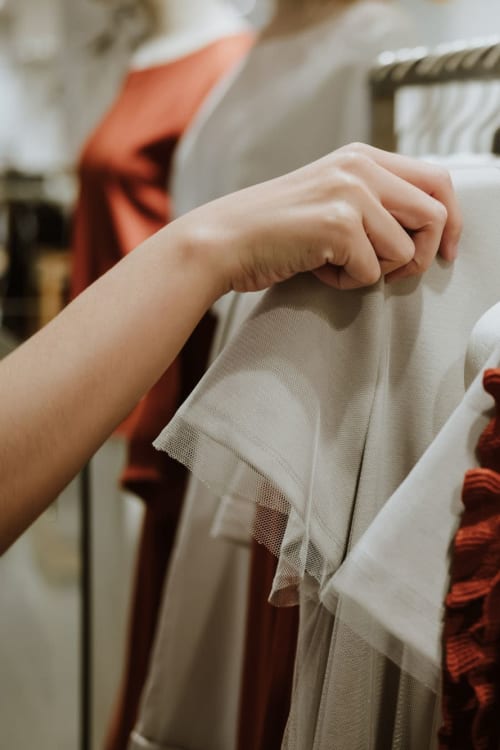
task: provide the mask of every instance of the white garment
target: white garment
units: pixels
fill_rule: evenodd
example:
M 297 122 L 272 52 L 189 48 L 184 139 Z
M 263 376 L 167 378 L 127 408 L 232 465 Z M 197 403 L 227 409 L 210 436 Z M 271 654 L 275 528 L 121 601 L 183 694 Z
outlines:
M 452 154 L 459 158 L 463 155 L 475 156 L 491 154 L 495 134 L 500 125 L 500 112 L 498 106 L 500 94 L 500 81 L 484 79 L 467 81 L 459 80 L 433 84 L 402 87 L 396 91 L 394 100 L 395 116 L 394 128 L 397 135 L 397 152 L 415 157 L 431 154 L 444 156 Z
M 281 750 L 403 750 L 437 750 L 437 731 L 440 724 L 440 706 L 435 694 L 373 649 L 319 602 L 314 582 L 306 581 L 301 589 L 300 622 L 291 710 Z
M 493 206 L 500 201 L 500 171 L 496 168 L 456 170 L 454 176 L 466 221 L 460 256 L 452 267 L 438 259 L 422 280 L 410 279 L 393 285 L 380 282 L 374 287 L 347 294 L 324 286 L 311 276 L 299 277 L 273 288 L 159 438 L 156 446 L 170 451 L 218 493 L 256 501 L 292 518 L 295 527 L 279 554 L 288 561 L 289 578 L 281 581 L 282 589 L 300 581 L 305 570 L 324 585 L 342 560 L 348 545 L 355 541 L 425 450 L 464 394 L 463 365 L 468 336 L 476 320 L 497 300 L 500 274 L 495 268 L 500 238 L 488 218 Z M 269 539 L 264 528 L 260 539 L 276 551 L 282 539 Z M 482 294 L 470 293 L 476 283 Z
M 221 39 L 251 31 L 248 25 L 230 6 L 225 10 L 223 18 L 219 18 L 210 26 L 173 33 L 168 33 L 163 36 L 152 38 L 141 45 L 134 53 L 131 60 L 131 67 L 135 70 L 144 69 L 179 59 Z
M 380 51 L 406 44 L 411 37 L 409 18 L 387 2 L 358 2 L 345 11 L 297 33 L 282 33 L 259 41 L 241 68 L 224 81 L 206 102 L 194 123 L 185 135 L 177 153 L 173 184 L 174 213 L 180 215 L 203 203 L 243 187 L 278 176 L 312 161 L 349 142 L 369 140 L 370 130 L 370 107 L 367 76 L 370 65 Z M 231 498 L 225 498 L 215 523 L 214 533 L 244 542 L 247 519 L 236 529 L 239 508 L 231 508 Z M 217 306 L 223 320 L 236 314 L 240 303 L 231 294 L 230 310 L 225 309 L 226 301 L 219 302 Z
M 246 548 L 229 543 L 221 538 L 214 539 L 211 530 L 219 509 L 219 500 L 201 483 L 191 478 L 186 495 L 163 595 L 163 599 L 149 674 L 143 692 L 138 721 L 129 744 L 130 750 L 179 750 L 234 750 L 245 627 L 249 554 Z M 233 311 L 225 326 L 219 324 L 211 355 L 212 360 L 226 344 L 255 304 L 254 294 L 233 298 Z M 235 525 L 225 524 L 225 532 L 217 536 L 246 541 L 249 528 L 242 528 L 239 519 L 234 519 Z
M 15 57 L 17 62 L 32 63 L 38 64 L 42 61 L 56 58 L 61 52 L 64 36 L 62 13 L 62 0 L 16 0 L 11 9 L 12 17 L 12 25 L 11 34 Z
M 35 63 L 16 61 L 14 48 L 8 37 L 8 31 L 0 27 L 0 99 L 2 103 L 2 113 L 0 119 L 0 170 L 14 169 L 29 174 L 51 173 L 64 168 L 68 163 L 66 136 L 64 129 L 64 115 L 59 96 L 61 81 L 60 71 L 54 60 L 50 59 Z
M 500 201 L 500 169 L 490 168 L 456 170 L 453 176 L 466 222 L 458 259 L 452 267 L 438 259 L 422 280 L 413 279 L 346 294 L 324 287 L 310 276 L 295 279 L 272 289 L 156 442 L 181 461 L 216 492 L 258 502 L 276 511 L 276 528 L 256 528 L 256 535 L 281 557 L 275 588 L 278 599 L 297 600 L 297 589 L 306 578 L 316 617 L 319 603 L 335 613 L 336 597 L 332 595 L 331 577 L 343 559 L 430 444 L 464 395 L 463 373 L 466 345 L 474 322 L 499 299 L 500 267 L 497 261 L 500 231 L 492 222 Z M 376 747 L 379 737 L 382 747 L 423 749 L 432 746 L 435 701 L 422 685 L 399 673 L 350 631 L 334 625 L 327 668 L 308 674 L 315 684 L 299 679 L 305 666 L 300 657 L 310 624 L 302 613 L 294 702 L 286 743 L 286 748 L 339 748 Z M 392 671 L 392 701 L 379 699 Z M 298 721 L 299 708 L 305 703 L 307 722 Z M 359 711 L 369 701 L 371 721 Z M 365 669 L 371 669 L 375 682 L 366 679 Z M 328 648 L 314 639 L 311 648 Z M 354 717 L 346 727 L 345 716 Z
M 174 213 L 180 215 L 203 203 L 249 185 L 275 177 L 304 165 L 349 142 L 369 140 L 370 134 L 370 107 L 367 73 L 375 57 L 383 50 L 404 46 L 412 38 L 408 17 L 391 4 L 377 0 L 356 2 L 345 11 L 297 33 L 284 33 L 264 38 L 258 42 L 241 68 L 219 86 L 217 91 L 208 99 L 199 115 L 183 139 L 176 156 L 177 170 L 173 180 Z
M 139 719 L 129 745 L 130 750 L 225 750 L 234 750 L 239 693 L 235 688 L 240 682 L 247 593 L 241 582 L 248 579 L 248 554 L 246 549 L 209 537 L 210 527 L 218 502 L 200 483 L 191 482 L 185 504 L 167 579 L 154 649 L 151 655 L 151 667 L 143 693 Z
M 481 372 L 443 428 L 412 471 L 379 513 L 332 580 L 330 586 L 345 599 L 343 619 L 375 648 L 391 657 L 417 679 L 437 690 L 439 682 L 441 661 L 441 625 L 444 612 L 444 598 L 449 586 L 449 552 L 462 510 L 461 494 L 465 472 L 477 466 L 476 450 L 478 439 L 492 415 L 492 398 L 483 388 Z M 488 367 L 500 367 L 500 344 L 489 358 Z
M 300 32 L 260 40 L 238 70 L 222 81 L 206 102 L 178 149 L 173 187 L 174 212 L 179 215 L 198 205 L 259 180 L 269 179 L 304 164 L 352 140 L 366 140 L 369 135 L 369 97 L 365 77 L 372 58 L 384 48 L 403 45 L 408 37 L 408 23 L 398 10 L 380 2 L 360 2 L 341 15 Z M 239 670 L 234 668 L 220 680 L 216 669 L 226 643 L 235 659 L 244 639 L 243 623 L 230 607 L 245 609 L 247 579 L 241 559 L 247 560 L 247 552 L 221 541 L 228 538 L 241 543 L 247 542 L 254 504 L 245 504 L 247 513 L 243 524 L 240 509 L 229 495 L 220 505 L 203 484 L 190 487 L 163 602 L 154 655 L 131 749 L 181 747 L 185 750 L 233 750 L 236 727 L 236 700 L 240 686 Z M 231 295 L 216 307 L 221 315 L 214 351 L 220 350 L 256 303 L 250 295 Z M 210 584 L 203 596 L 195 596 L 201 571 Z M 189 621 L 213 624 L 198 631 Z M 200 662 L 193 680 L 193 657 Z M 208 540 L 210 529 L 220 539 Z
M 62 90 L 59 95 L 64 113 L 64 126 L 70 157 L 76 161 L 84 142 L 112 104 L 116 97 L 128 68 L 132 51 L 147 30 L 145 3 L 127 3 L 126 13 L 118 13 L 121 3 L 93 2 L 86 0 L 72 0 L 68 2 L 63 0 L 62 7 L 64 18 L 64 42 L 60 70 Z

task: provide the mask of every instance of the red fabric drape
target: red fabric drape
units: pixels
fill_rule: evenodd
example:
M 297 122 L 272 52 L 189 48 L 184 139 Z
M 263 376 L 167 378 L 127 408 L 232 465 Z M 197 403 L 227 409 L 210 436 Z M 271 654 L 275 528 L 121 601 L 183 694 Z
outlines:
M 178 141 L 212 87 L 251 47 L 252 35 L 245 33 L 220 40 L 176 61 L 130 72 L 113 106 L 91 136 L 83 151 L 80 164 L 80 193 L 75 215 L 73 241 L 72 296 L 76 295 L 170 220 L 170 204 L 167 189 L 174 151 Z M 129 440 L 129 457 L 122 479 L 123 485 L 144 499 L 147 505 L 138 555 L 131 609 L 125 673 L 120 698 L 106 744 L 108 750 L 124 749 L 135 720 L 139 698 L 145 678 L 165 574 L 179 516 L 186 479 L 185 471 L 166 455 L 157 451 L 150 445 L 204 371 L 214 323 L 208 315 L 201 323 L 191 342 L 142 401 L 121 428 Z
M 280 750 L 290 707 L 299 618 L 299 607 L 273 607 L 268 601 L 278 560 L 263 546 L 254 541 L 252 552 L 247 622 L 239 717 L 237 750 Z

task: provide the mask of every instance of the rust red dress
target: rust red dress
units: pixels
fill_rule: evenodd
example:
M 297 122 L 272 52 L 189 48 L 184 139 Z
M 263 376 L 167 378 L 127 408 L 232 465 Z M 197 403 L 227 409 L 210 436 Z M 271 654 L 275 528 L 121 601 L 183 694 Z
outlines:
M 84 148 L 79 167 L 80 193 L 75 215 L 73 245 L 72 294 L 77 295 L 145 239 L 160 229 L 170 218 L 168 183 L 173 154 L 178 141 L 212 87 L 251 48 L 252 34 L 242 33 L 219 40 L 178 60 L 130 72 L 115 102 Z M 122 484 L 146 501 L 146 513 L 139 547 L 130 619 L 126 668 L 120 698 L 107 744 L 108 749 L 124 748 L 134 722 L 154 632 L 165 572 L 174 538 L 186 481 L 185 470 L 163 453 L 157 452 L 151 443 L 203 373 L 212 335 L 212 320 L 207 315 L 201 322 L 187 346 L 121 427 L 129 441 L 128 462 L 122 477 Z

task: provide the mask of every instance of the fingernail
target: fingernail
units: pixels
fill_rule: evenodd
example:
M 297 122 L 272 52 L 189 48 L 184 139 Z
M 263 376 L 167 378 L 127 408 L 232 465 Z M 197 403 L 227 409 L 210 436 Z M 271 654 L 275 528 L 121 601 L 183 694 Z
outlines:
M 441 249 L 440 254 L 443 258 L 449 262 L 453 262 L 458 256 L 458 243 L 449 241 L 443 245 Z
M 459 251 L 459 247 L 458 243 L 454 243 L 452 246 L 451 251 L 453 260 L 454 260 L 458 257 Z

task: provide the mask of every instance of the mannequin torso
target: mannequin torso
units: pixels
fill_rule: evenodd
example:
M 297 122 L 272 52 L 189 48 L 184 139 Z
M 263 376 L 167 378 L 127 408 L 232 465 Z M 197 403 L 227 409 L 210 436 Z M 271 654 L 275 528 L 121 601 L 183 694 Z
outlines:
M 154 31 L 148 41 L 141 45 L 132 58 L 131 67 L 137 70 L 168 62 L 189 54 L 221 38 L 246 32 L 250 29 L 244 19 L 223 0 L 147 0 L 153 16 Z

